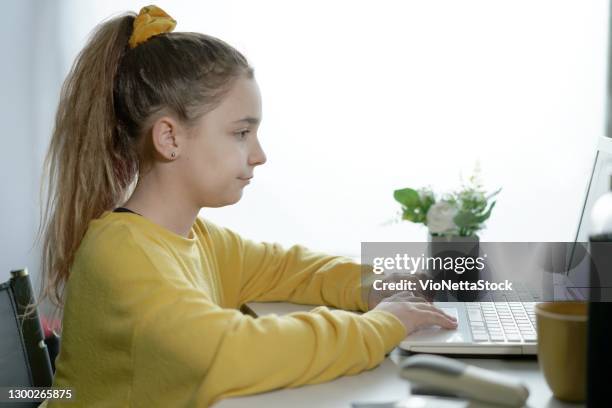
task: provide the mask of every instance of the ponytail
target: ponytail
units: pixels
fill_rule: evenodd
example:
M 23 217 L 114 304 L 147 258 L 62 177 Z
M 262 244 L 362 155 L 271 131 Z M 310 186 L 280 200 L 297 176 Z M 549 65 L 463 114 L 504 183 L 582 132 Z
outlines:
M 77 57 L 62 87 L 51 140 L 43 167 L 43 178 L 48 180 L 45 209 L 41 209 L 41 221 L 38 238 L 43 237 L 41 270 L 42 289 L 38 304 L 46 297 L 58 308 L 62 307 L 63 291 L 75 253 L 90 221 L 123 200 L 126 189 L 136 170 L 125 164 L 135 163 L 122 145 L 117 147 L 117 123 L 114 111 L 113 86 L 120 61 L 126 50 L 135 15 L 129 14 L 109 20 L 99 25 L 94 31 L 87 44 Z M 41 182 L 41 197 L 45 185 Z

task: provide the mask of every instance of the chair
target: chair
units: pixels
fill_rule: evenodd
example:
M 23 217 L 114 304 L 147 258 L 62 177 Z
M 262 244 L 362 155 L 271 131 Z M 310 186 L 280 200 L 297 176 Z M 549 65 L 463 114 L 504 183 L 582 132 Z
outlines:
M 31 281 L 27 269 L 11 271 L 10 280 L 0 284 L 0 387 L 52 387 L 53 373 L 48 351 L 45 342 L 42 328 L 37 311 L 25 320 L 19 317 L 25 313 L 26 305 L 35 301 Z M 37 407 L 41 402 L 35 403 L 20 403 L 13 406 L 26 407 Z

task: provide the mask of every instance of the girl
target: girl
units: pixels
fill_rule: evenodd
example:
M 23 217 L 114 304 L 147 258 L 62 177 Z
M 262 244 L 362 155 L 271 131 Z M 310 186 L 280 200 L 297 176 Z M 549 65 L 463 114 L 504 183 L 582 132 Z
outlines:
M 222 398 L 327 381 L 373 368 L 409 333 L 422 326 L 436 324 L 446 328 L 456 327 L 454 321 L 427 302 L 395 302 L 361 298 L 361 265 L 344 258 L 313 252 L 299 245 L 284 250 L 280 245 L 250 241 L 229 230 L 197 216 L 201 208 L 231 205 L 239 201 L 256 168 L 267 161 L 256 134 L 262 117 L 261 98 L 252 70 L 244 56 L 223 41 L 200 33 L 172 32 L 176 22 L 156 6 L 149 6 L 136 13 L 127 13 L 99 25 L 78 57 L 64 83 L 47 160 L 51 186 L 45 221 L 43 259 L 46 293 L 63 312 L 61 350 L 57 359 L 54 387 L 73 389 L 75 398 L 70 407 L 122 406 L 205 407 Z M 366 312 L 361 315 L 320 306 L 308 313 L 254 318 L 239 311 L 240 305 L 253 301 L 286 301 Z M 409 293 L 387 299 L 411 300 Z M 62 405 L 58 400 L 45 402 L 52 408 Z

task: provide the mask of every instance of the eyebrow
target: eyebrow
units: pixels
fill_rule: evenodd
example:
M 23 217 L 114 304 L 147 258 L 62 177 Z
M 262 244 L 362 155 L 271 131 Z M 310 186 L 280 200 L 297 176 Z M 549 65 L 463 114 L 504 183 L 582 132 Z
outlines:
M 238 123 L 245 122 L 247 123 L 256 125 L 260 123 L 260 118 L 254 117 L 245 117 L 243 118 L 233 122 L 234 123 Z

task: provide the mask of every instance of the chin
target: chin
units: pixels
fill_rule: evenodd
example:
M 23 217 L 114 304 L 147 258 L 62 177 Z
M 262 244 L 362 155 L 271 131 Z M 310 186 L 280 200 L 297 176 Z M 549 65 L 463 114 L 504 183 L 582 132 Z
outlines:
M 235 198 L 231 204 L 235 204 L 241 200 L 243 194 L 241 189 L 240 191 Z
M 231 197 L 225 197 L 221 199 L 213 201 L 209 201 L 202 205 L 200 206 L 203 207 L 214 208 L 218 208 L 238 203 L 241 200 L 242 196 L 242 191 L 240 191 L 240 192 Z

